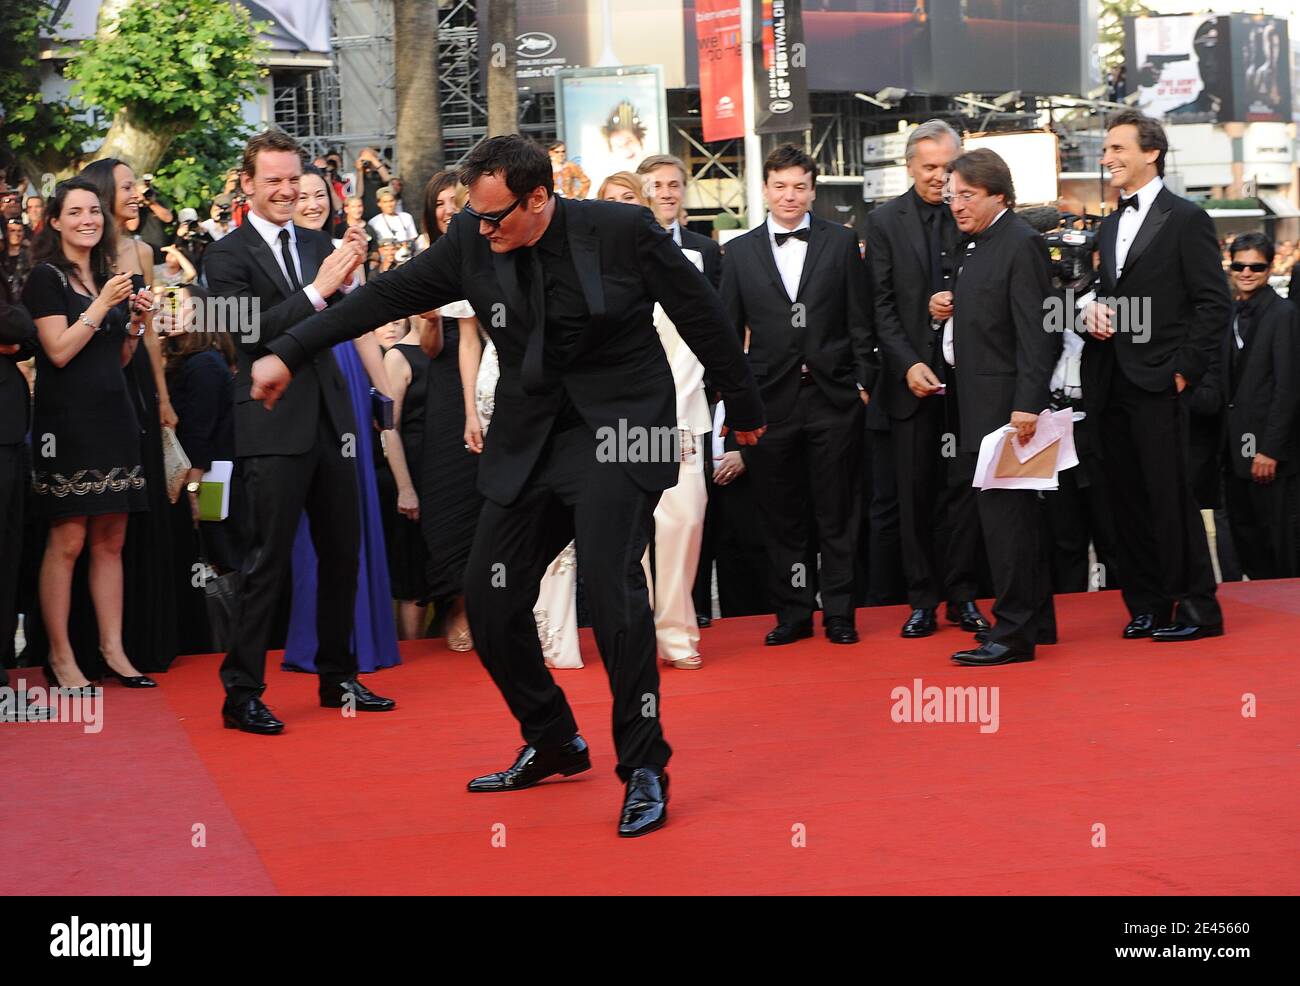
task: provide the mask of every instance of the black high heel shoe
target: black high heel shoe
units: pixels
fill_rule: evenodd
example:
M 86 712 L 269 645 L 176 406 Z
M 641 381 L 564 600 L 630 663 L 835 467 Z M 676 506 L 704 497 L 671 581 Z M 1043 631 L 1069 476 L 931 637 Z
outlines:
M 47 664 L 41 668 L 48 685 L 52 688 L 67 692 L 78 692 L 83 695 L 92 695 L 97 683 L 92 679 L 88 679 L 89 683 L 84 686 L 73 687 L 63 685 L 53 667 Z
M 140 674 L 132 676 L 123 675 L 113 670 L 109 665 L 101 649 L 100 653 L 105 665 L 105 672 L 107 676 L 118 681 L 123 687 L 132 689 L 157 687 L 157 682 L 145 675 Z

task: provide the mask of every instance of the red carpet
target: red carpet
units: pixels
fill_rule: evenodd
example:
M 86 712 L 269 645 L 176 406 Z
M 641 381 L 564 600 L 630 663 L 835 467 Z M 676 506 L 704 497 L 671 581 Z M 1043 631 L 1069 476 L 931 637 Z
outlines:
M 832 647 L 821 638 L 778 649 L 759 646 L 769 618 L 720 621 L 703 632 L 704 671 L 664 673 L 664 720 L 674 751 L 669 825 L 642 840 L 619 840 L 613 831 L 623 789 L 614 776 L 607 681 L 588 633 L 582 638 L 587 669 L 557 673 L 593 751 L 594 771 L 523 792 L 494 796 L 465 793 L 468 777 L 505 766 L 519 742 L 514 723 L 475 656 L 449 653 L 439 640 L 403 646 L 405 665 L 367 678 L 368 685 L 400 700 L 396 713 L 345 718 L 315 706 L 315 677 L 273 671 L 266 699 L 289 726 L 282 737 L 256 737 L 221 729 L 216 657 L 184 657 L 151 694 L 106 687 L 105 728 L 92 736 L 71 724 L 0 726 L 6 838 L 30 848 L 7 854 L 0 893 L 213 894 L 514 893 L 1296 894 L 1300 889 L 1300 789 L 1296 785 L 1300 702 L 1300 581 L 1224 586 L 1227 637 L 1177 646 L 1120 641 L 1124 613 L 1117 594 L 1060 597 L 1061 645 L 1041 649 L 1037 663 L 984 670 L 957 669 L 947 657 L 970 639 L 951 627 L 923 642 L 898 639 L 902 608 L 859 611 L 860 646 Z M 891 692 L 918 679 L 926 685 L 998 685 L 998 730 L 982 733 L 978 723 L 896 723 Z M 206 848 L 190 845 L 195 823 L 206 826 Z M 1242 717 L 1244 693 L 1256 695 L 1257 716 Z M 1104 825 L 1105 847 L 1093 846 L 1096 825 Z

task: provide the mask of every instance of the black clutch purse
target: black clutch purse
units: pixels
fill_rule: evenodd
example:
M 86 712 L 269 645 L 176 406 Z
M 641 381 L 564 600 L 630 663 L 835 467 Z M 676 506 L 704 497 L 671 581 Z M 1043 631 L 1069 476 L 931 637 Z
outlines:
M 391 398 L 379 392 L 372 387 L 370 391 L 372 412 L 372 416 L 379 429 L 383 431 L 394 429 L 394 403 Z

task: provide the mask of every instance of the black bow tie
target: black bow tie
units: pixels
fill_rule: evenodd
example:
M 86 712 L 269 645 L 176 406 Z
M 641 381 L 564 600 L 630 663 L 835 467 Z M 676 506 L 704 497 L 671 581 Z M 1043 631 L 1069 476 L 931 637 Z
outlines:
M 804 228 L 786 232 L 776 232 L 774 235 L 776 244 L 778 247 L 782 245 L 789 239 L 793 237 L 802 241 L 807 242 L 809 237 L 809 227 L 802 227 Z
M 1119 200 L 1117 210 L 1121 215 L 1125 209 L 1132 208 L 1136 213 L 1139 209 L 1138 195 L 1135 194 L 1126 198 L 1122 196 Z

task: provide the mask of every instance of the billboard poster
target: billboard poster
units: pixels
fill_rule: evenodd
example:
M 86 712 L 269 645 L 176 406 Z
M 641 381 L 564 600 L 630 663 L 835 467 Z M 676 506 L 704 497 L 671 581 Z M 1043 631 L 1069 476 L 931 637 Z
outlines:
M 1136 69 L 1128 72 L 1130 90 L 1138 93 L 1138 107 L 1148 115 L 1156 117 L 1169 116 L 1171 123 L 1210 123 L 1232 119 L 1230 20 L 1227 16 L 1198 14 L 1126 19 L 1126 38 L 1129 49 L 1127 62 Z
M 700 67 L 700 90 L 703 139 L 708 142 L 744 137 L 743 48 L 741 41 L 741 0 L 699 0 L 696 12 L 696 46 Z
M 807 77 L 807 54 L 803 36 L 800 0 L 749 0 L 755 4 L 754 19 L 754 123 L 756 133 L 782 133 L 808 130 L 811 125 Z
M 565 69 L 556 73 L 556 108 L 560 139 L 565 142 L 568 156 L 583 168 L 597 188 L 608 175 L 621 171 L 634 171 L 643 157 L 667 152 L 667 116 L 661 67 L 657 66 L 627 66 L 602 69 Z
M 1232 73 L 1235 102 L 1233 120 L 1246 122 L 1285 122 L 1291 118 L 1292 104 L 1288 25 L 1286 19 L 1264 15 L 1232 14 L 1230 27 L 1233 51 Z

